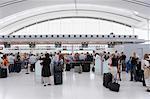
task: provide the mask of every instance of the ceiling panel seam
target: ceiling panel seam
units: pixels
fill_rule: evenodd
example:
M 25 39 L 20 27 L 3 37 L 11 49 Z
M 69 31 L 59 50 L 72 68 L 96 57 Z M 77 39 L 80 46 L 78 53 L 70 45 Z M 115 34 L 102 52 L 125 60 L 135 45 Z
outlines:
M 142 3 L 148 5 L 150 5 L 150 3 L 145 3 L 147 2 L 136 0 L 132 0 L 140 3 Z
M 150 8 L 150 5 L 149 4 L 141 3 L 143 2 L 138 2 L 134 0 L 130 1 L 132 0 L 121 0 L 127 2 L 134 4 L 139 5 Z
M 2 8 L 10 5 L 19 3 L 27 1 L 28 0 L 15 0 L 11 1 L 3 3 L 0 4 L 0 8 Z

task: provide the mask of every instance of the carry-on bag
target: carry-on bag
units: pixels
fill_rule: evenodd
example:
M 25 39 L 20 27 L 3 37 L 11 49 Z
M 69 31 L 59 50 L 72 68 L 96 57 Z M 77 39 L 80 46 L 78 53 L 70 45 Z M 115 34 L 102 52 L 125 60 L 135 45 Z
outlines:
M 119 92 L 120 86 L 121 85 L 115 82 L 110 82 L 109 81 L 108 86 L 110 90 L 115 92 Z
M 59 85 L 63 83 L 63 79 L 62 72 L 55 72 L 54 75 L 54 83 L 55 85 Z
M 84 64 L 83 62 L 82 70 L 83 68 L 83 72 L 90 72 L 90 63 L 86 62 Z
M 112 82 L 112 74 L 110 73 L 104 73 L 103 78 L 103 86 L 106 86 L 104 87 L 109 88 L 108 83 L 111 82 Z
M 0 68 L 0 78 L 6 78 L 7 76 L 7 68 Z
M 71 67 L 70 64 L 66 64 L 66 71 L 70 71 Z

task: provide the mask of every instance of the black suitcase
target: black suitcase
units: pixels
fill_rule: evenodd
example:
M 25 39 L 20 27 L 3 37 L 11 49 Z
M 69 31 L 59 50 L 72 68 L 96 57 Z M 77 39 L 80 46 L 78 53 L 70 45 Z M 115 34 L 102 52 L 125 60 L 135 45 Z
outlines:
M 110 73 L 104 73 L 103 78 L 103 86 L 106 86 L 104 87 L 109 88 L 108 83 L 111 82 L 112 82 L 112 74 Z
M 54 73 L 54 84 L 57 85 L 64 83 L 63 82 L 62 72 L 56 72 L 58 73 Z
M 70 71 L 71 67 L 70 64 L 66 64 L 66 71 Z
M 90 72 L 90 63 L 84 63 L 82 66 L 83 73 L 84 72 Z
M 62 65 L 60 64 L 54 64 L 54 70 L 55 74 L 57 72 L 62 72 L 63 70 Z
M 7 78 L 7 69 L 5 68 L 0 68 L 0 78 Z
M 15 72 L 19 73 L 20 71 L 21 73 L 21 64 L 20 63 L 16 63 L 14 67 L 15 68 Z
M 110 90 L 112 91 L 119 92 L 120 86 L 120 84 L 113 82 L 115 83 L 109 82 L 108 85 Z
M 136 81 L 142 82 L 143 80 L 144 71 L 142 70 L 136 70 L 135 82 Z

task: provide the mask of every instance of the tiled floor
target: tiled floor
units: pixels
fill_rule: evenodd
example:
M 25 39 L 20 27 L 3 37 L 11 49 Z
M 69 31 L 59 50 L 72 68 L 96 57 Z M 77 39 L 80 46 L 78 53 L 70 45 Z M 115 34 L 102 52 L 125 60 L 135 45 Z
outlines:
M 22 72 L 18 74 L 11 74 L 8 78 L 4 79 L 0 79 L 0 99 L 150 99 L 150 93 L 146 93 L 145 89 L 140 82 L 132 82 L 128 81 L 128 78 L 126 74 L 124 74 L 123 81 L 119 82 L 121 84 L 120 91 L 118 93 L 110 91 L 110 90 L 103 87 L 102 82 L 102 76 L 96 75 L 92 73 L 84 73 L 80 74 L 72 72 L 66 72 L 62 75 L 64 75 L 64 80 L 63 85 L 59 85 L 55 86 L 55 85 L 45 87 L 35 80 L 34 73 L 30 73 L 29 75 L 26 75 L 25 72 Z

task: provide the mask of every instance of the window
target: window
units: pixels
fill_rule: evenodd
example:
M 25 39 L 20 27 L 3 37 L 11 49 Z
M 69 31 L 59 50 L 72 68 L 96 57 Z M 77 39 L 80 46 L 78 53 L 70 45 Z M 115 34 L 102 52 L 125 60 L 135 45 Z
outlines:
M 51 34 L 52 35 L 79 35 L 79 37 L 83 37 L 82 36 L 81 34 L 86 35 L 90 35 L 90 38 L 92 34 L 94 38 L 94 35 L 108 35 L 111 33 L 114 33 L 116 35 L 125 35 L 122 33 L 126 33 L 126 35 L 131 35 L 131 34 L 133 30 L 131 27 L 128 27 L 125 25 L 120 24 L 104 20 L 88 18 L 63 18 L 65 19 L 50 20 L 45 21 L 41 22 L 38 22 L 38 24 L 35 24 L 28 27 L 18 29 L 18 32 L 16 29 L 13 35 L 45 35 L 49 35 L 50 32 Z M 61 20 L 61 24 L 60 25 L 60 20 Z M 54 36 L 50 36 L 53 37 L 55 37 Z M 70 37 L 72 36 L 67 36 Z M 97 37 L 99 36 L 95 36 Z M 49 28 L 50 27 L 52 28 Z M 135 31 L 136 33 L 136 30 Z M 120 34 L 121 33 L 123 34 Z

